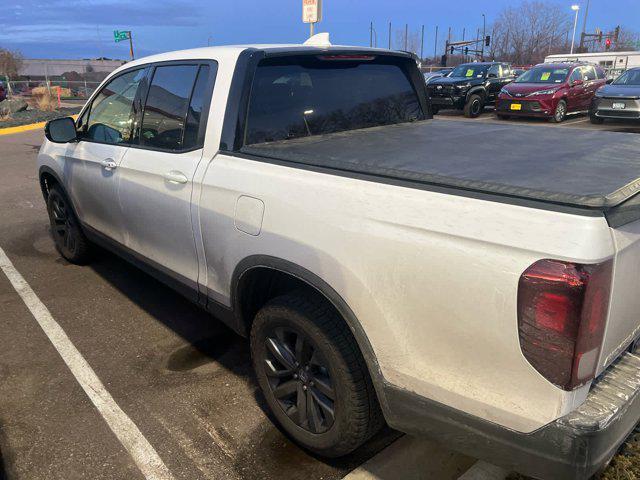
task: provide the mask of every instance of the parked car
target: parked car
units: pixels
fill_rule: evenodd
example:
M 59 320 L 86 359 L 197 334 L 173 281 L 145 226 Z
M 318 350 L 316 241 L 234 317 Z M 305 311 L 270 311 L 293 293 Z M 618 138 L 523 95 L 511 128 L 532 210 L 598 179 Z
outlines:
M 7 97 L 7 90 L 4 85 L 3 82 L 0 82 L 0 101 L 2 101 L 6 99 Z
M 441 109 L 454 109 L 463 110 L 466 117 L 474 118 L 480 115 L 486 105 L 493 105 L 501 88 L 513 80 L 510 64 L 497 62 L 477 62 L 457 65 L 447 77 L 437 78 L 428 83 L 428 90 L 432 104 L 433 114 L 437 113 Z
M 423 75 L 427 84 L 434 79 L 437 78 L 445 77 L 449 75 L 453 69 L 451 68 L 444 68 L 436 71 L 428 72 L 423 73 Z
M 520 76 L 512 83 L 501 90 L 496 105 L 496 114 L 498 118 L 505 119 L 511 116 L 524 116 L 548 118 L 557 123 L 562 122 L 568 115 L 588 112 L 595 91 L 606 83 L 604 70 L 598 66 L 575 63 L 552 63 L 537 65 Z
M 402 52 L 325 45 L 217 47 L 166 53 L 129 62 L 109 76 L 87 102 L 75 123 L 70 117 L 49 121 L 36 163 L 56 248 L 68 262 L 89 263 L 94 245 L 107 247 L 167 283 L 243 336 L 248 336 L 257 381 L 274 418 L 295 441 L 316 454 L 335 457 L 352 452 L 386 423 L 403 432 L 431 436 L 469 454 L 541 479 L 586 479 L 609 459 L 640 418 L 640 360 L 629 352 L 640 331 L 637 273 L 640 265 L 640 176 L 635 137 L 606 132 L 543 130 L 505 124 L 498 136 L 494 125 L 430 119 L 426 86 L 412 56 Z M 474 65 L 473 74 L 488 78 L 489 65 Z
M 610 84 L 600 87 L 596 92 L 592 101 L 590 111 L 590 117 L 591 123 L 598 124 L 603 123 L 606 118 L 617 119 L 640 119 L 640 67 L 627 70 Z

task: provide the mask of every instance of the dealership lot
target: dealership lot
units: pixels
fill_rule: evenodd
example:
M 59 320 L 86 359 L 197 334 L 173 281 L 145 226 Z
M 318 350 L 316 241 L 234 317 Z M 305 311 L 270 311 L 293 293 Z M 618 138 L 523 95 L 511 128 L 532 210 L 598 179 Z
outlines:
M 269 419 L 251 372 L 247 344 L 205 313 L 142 272 L 106 252 L 85 268 L 65 263 L 55 251 L 48 232 L 48 221 L 37 182 L 34 160 L 42 138 L 41 130 L 0 137 L 0 247 L 90 366 L 114 400 L 143 435 L 176 479 L 227 478 L 340 479 L 398 439 L 398 433 L 384 431 L 346 459 L 327 461 L 308 455 L 284 437 Z M 2 334 L 0 338 L 0 395 L 3 399 L 0 411 L 0 477 L 33 479 L 44 478 L 144 478 L 134 460 L 110 429 L 16 291 L 9 278 L 0 273 L 0 299 Z M 434 470 L 429 478 L 458 478 L 474 461 L 433 444 L 423 444 Z M 558 127 L 539 120 L 516 120 L 536 128 L 587 128 L 640 133 L 640 126 L 622 122 L 591 125 L 586 116 L 572 117 Z M 438 116 L 463 121 L 504 123 L 487 110 L 479 119 L 467 119 L 457 112 L 443 112 Z

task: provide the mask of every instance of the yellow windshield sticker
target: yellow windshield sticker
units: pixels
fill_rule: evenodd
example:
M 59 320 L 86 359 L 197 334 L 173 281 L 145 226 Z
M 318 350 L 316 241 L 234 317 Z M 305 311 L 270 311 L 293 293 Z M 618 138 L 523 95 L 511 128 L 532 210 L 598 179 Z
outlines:
M 543 72 L 541 76 L 541 80 L 544 81 L 548 80 L 550 78 L 551 72 Z
M 474 70 L 472 69 L 468 69 L 466 73 L 466 77 L 472 77 L 474 72 Z

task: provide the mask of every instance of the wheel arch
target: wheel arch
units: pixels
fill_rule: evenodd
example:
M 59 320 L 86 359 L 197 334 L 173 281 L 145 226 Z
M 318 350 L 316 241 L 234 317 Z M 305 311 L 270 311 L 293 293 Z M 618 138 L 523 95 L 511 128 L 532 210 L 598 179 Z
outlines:
M 483 102 L 484 103 L 486 99 L 486 91 L 484 87 L 480 86 L 475 86 L 477 87 L 473 87 L 468 91 L 465 99 L 465 103 L 469 101 L 470 97 L 475 94 L 480 96 Z
M 363 357 L 374 386 L 377 396 L 383 411 L 386 412 L 386 404 L 383 388 L 383 378 L 378 361 L 372 346 L 361 324 L 352 310 L 347 303 L 327 282 L 311 271 L 292 262 L 276 257 L 265 255 L 252 255 L 239 262 L 235 269 L 232 277 L 231 304 L 237 319 L 240 332 L 246 335 L 250 330 L 254 315 L 261 306 L 276 295 L 260 295 L 264 290 L 255 291 L 256 280 L 260 281 L 259 286 L 265 286 L 264 281 L 268 282 L 276 277 L 280 280 L 289 280 L 291 285 L 302 286 L 313 290 L 319 294 L 333 306 L 351 331 Z M 254 301 L 256 292 L 260 301 Z M 277 287 L 274 291 L 279 294 Z
M 46 203 L 51 186 L 54 184 L 58 185 L 67 197 L 68 198 L 67 192 L 60 178 L 56 172 L 51 168 L 45 165 L 44 165 L 39 168 L 39 174 L 38 174 L 41 191 Z

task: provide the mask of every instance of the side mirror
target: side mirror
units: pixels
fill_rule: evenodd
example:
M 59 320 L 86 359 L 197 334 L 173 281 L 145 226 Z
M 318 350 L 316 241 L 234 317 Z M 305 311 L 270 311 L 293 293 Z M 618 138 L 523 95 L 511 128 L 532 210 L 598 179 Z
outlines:
M 70 117 L 64 117 L 48 121 L 45 127 L 45 135 L 48 140 L 55 143 L 68 143 L 77 140 L 77 134 L 74 120 Z
M 583 85 L 584 81 L 579 79 L 578 80 L 574 80 L 572 83 L 572 86 L 578 86 Z
M 614 79 L 613 78 L 609 78 L 607 79 L 606 80 L 606 84 L 610 84 L 612 83 Z

